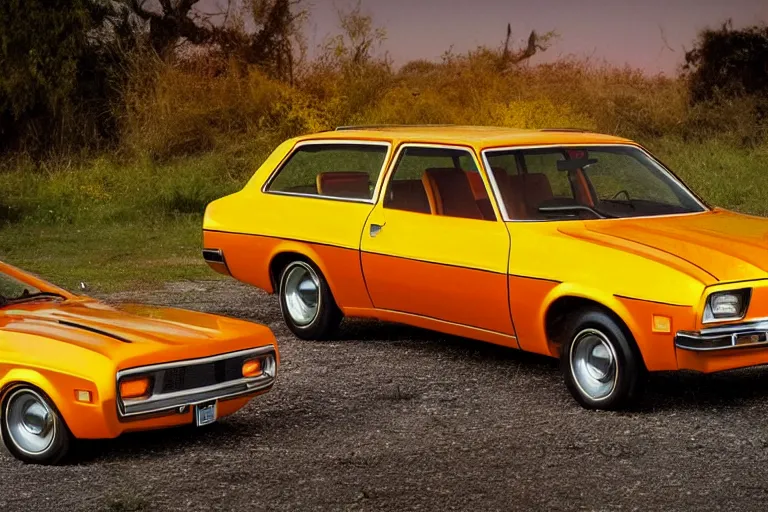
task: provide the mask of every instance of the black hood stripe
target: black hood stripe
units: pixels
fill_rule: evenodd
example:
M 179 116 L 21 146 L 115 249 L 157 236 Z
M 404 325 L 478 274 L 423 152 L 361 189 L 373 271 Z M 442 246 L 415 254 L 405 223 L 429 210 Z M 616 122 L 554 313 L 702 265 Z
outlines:
M 118 340 L 125 343 L 132 343 L 131 341 L 118 335 L 105 331 L 95 328 L 64 320 L 56 320 L 59 324 L 68 326 L 76 328 L 98 334 Z

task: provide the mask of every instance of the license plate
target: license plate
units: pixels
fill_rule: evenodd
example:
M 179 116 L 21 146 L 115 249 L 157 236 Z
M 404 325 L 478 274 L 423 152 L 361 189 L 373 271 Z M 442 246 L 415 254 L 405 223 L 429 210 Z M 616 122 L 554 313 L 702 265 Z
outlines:
M 198 405 L 195 406 L 195 414 L 196 426 L 202 426 L 210 424 L 215 422 L 217 418 L 217 406 L 216 402 Z

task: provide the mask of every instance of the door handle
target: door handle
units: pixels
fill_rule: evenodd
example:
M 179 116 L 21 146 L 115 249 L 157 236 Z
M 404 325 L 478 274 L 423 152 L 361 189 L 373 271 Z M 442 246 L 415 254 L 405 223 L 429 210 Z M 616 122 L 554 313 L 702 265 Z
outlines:
M 385 224 L 379 224 L 371 223 L 370 228 L 370 236 L 372 237 L 376 237 L 380 232 L 383 228 Z

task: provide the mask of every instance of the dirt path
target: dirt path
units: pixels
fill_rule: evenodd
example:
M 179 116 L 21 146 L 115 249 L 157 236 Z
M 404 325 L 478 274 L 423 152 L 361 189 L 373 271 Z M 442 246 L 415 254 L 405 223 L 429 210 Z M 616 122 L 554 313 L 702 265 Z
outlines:
M 80 455 L 67 467 L 48 468 L 22 465 L 3 453 L 0 457 L 0 510 L 306 510 L 310 509 L 533 510 L 764 510 L 768 505 L 768 374 L 766 370 L 741 371 L 715 376 L 665 374 L 653 377 L 641 409 L 626 414 L 583 411 L 566 392 L 554 362 L 489 345 L 376 322 L 345 322 L 337 342 L 315 343 L 298 341 L 283 326 L 275 298 L 226 281 L 174 284 L 160 291 L 114 295 L 109 300 L 137 300 L 226 314 L 265 323 L 274 330 L 281 345 L 282 363 L 276 388 L 239 413 L 207 429 L 188 428 L 124 436 L 114 441 L 90 442 L 79 447 Z

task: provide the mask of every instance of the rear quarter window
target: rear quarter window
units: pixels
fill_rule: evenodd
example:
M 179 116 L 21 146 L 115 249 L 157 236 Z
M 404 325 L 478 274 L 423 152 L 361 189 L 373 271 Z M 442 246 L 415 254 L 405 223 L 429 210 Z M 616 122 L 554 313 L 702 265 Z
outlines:
M 384 166 L 389 148 L 388 144 L 367 144 L 343 143 L 341 144 L 307 144 L 297 147 L 271 180 L 266 188 L 267 192 L 362 200 L 371 200 L 378 180 Z

